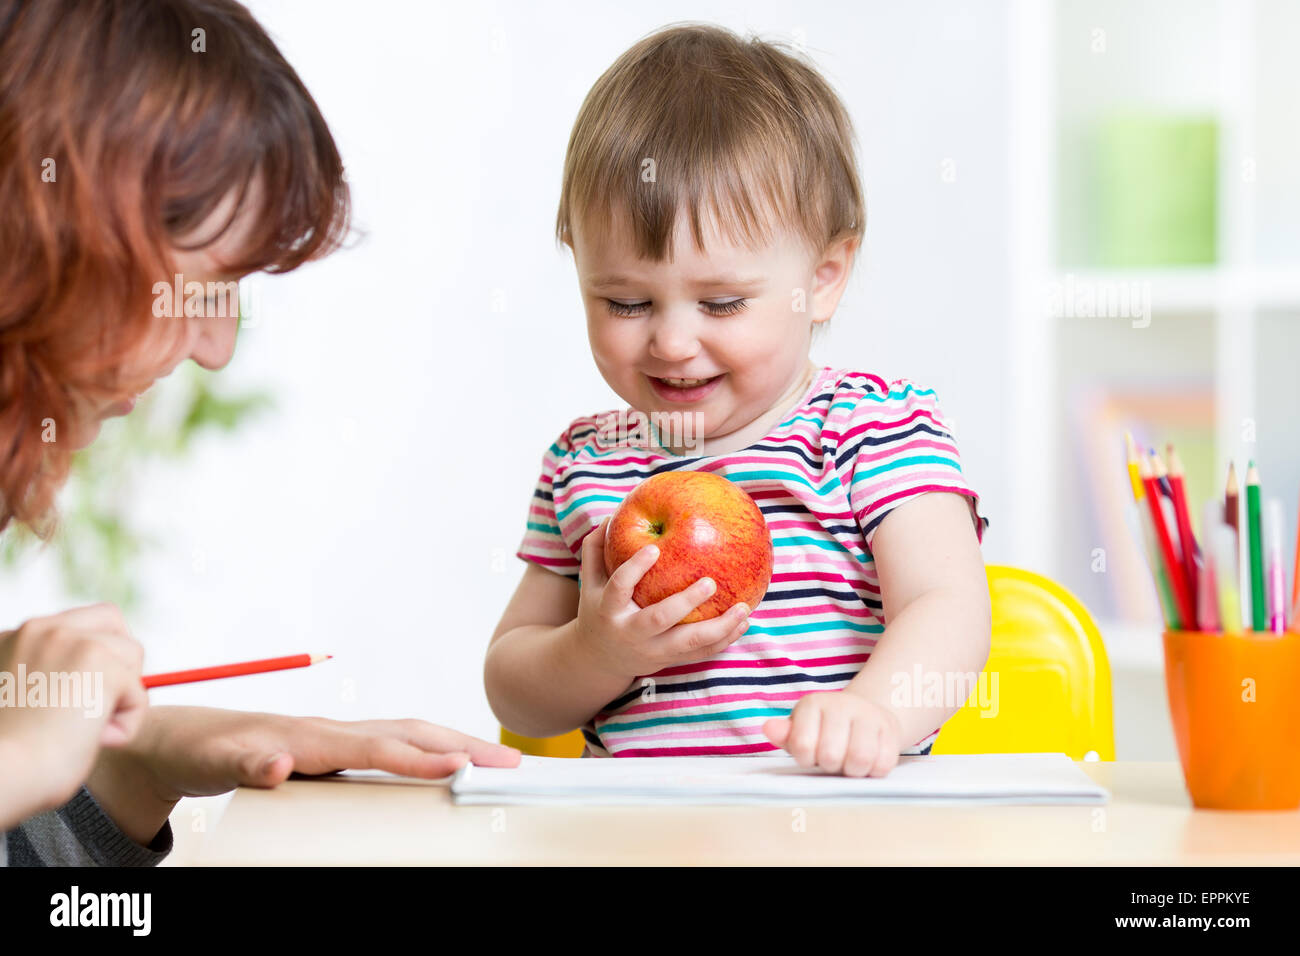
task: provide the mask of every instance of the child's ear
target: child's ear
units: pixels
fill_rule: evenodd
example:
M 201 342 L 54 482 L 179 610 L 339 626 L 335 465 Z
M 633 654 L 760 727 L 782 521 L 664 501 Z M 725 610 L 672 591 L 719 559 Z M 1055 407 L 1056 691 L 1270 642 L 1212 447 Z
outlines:
M 813 323 L 825 322 L 831 318 L 845 289 L 853 264 L 859 242 L 858 238 L 851 236 L 832 243 L 820 257 L 814 268 L 811 310 Z

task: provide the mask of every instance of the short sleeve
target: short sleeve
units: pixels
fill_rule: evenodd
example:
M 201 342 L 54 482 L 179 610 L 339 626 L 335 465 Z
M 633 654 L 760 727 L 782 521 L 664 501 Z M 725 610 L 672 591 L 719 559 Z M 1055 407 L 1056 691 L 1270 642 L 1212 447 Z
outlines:
M 934 492 L 956 493 L 968 498 L 977 538 L 981 541 L 988 522 L 978 511 L 979 496 L 966 482 L 953 433 L 934 393 L 902 378 L 860 397 L 841 440 L 840 463 L 851 463 L 848 474 L 851 509 L 870 550 L 877 527 L 894 508 L 922 494 Z
M 554 482 L 558 466 L 567 456 L 570 450 L 569 431 L 565 431 L 547 450 L 542 458 L 541 471 L 532 495 L 528 512 L 525 532 L 516 556 L 575 580 L 579 579 L 580 562 L 563 537 L 554 502 Z

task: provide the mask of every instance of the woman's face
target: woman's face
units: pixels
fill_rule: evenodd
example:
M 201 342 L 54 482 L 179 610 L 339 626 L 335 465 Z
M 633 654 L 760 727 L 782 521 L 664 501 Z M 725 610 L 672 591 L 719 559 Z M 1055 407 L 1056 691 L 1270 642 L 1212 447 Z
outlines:
M 225 366 L 233 355 L 238 325 L 238 276 L 227 273 L 222 263 L 236 260 L 258 206 L 255 193 L 240 214 L 222 236 L 200 248 L 187 248 L 202 244 L 204 237 L 215 235 L 226 222 L 237 196 L 232 192 L 215 211 L 193 232 L 177 239 L 179 247 L 172 254 L 173 274 L 158 277 L 158 281 L 174 288 L 176 275 L 180 275 L 181 290 L 190 282 L 200 282 L 205 290 L 218 282 L 228 294 L 215 300 L 205 300 L 204 315 L 184 315 L 183 301 L 175 303 L 172 317 L 163 317 L 159 321 L 184 323 L 184 331 L 178 347 L 164 355 L 142 354 L 122 373 L 132 380 L 152 382 L 167 376 L 185 360 L 192 360 L 204 369 L 217 370 Z M 74 447 L 84 447 L 96 438 L 104 419 L 126 415 L 132 410 L 141 392 L 125 400 L 87 405 L 81 415 L 81 428 Z

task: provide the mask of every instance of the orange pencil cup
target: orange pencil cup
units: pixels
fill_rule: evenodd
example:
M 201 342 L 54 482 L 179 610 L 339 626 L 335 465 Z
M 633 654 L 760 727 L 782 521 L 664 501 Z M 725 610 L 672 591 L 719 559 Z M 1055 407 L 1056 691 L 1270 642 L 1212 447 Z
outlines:
M 1286 810 L 1300 807 L 1300 634 L 1164 631 L 1166 682 L 1171 715 L 1186 785 L 1195 806 L 1202 808 L 1254 810 Z

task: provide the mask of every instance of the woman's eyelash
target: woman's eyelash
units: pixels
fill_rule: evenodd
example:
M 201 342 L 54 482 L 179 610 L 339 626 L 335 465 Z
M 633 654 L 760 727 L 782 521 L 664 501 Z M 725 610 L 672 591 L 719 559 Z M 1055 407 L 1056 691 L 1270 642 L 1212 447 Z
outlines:
M 700 302 L 710 314 L 717 316 L 734 315 L 745 309 L 747 305 L 747 299 L 742 298 L 725 302 Z M 612 300 L 606 299 L 608 311 L 615 315 L 625 317 L 632 317 L 643 314 L 646 309 L 650 306 L 650 302 L 623 303 Z

